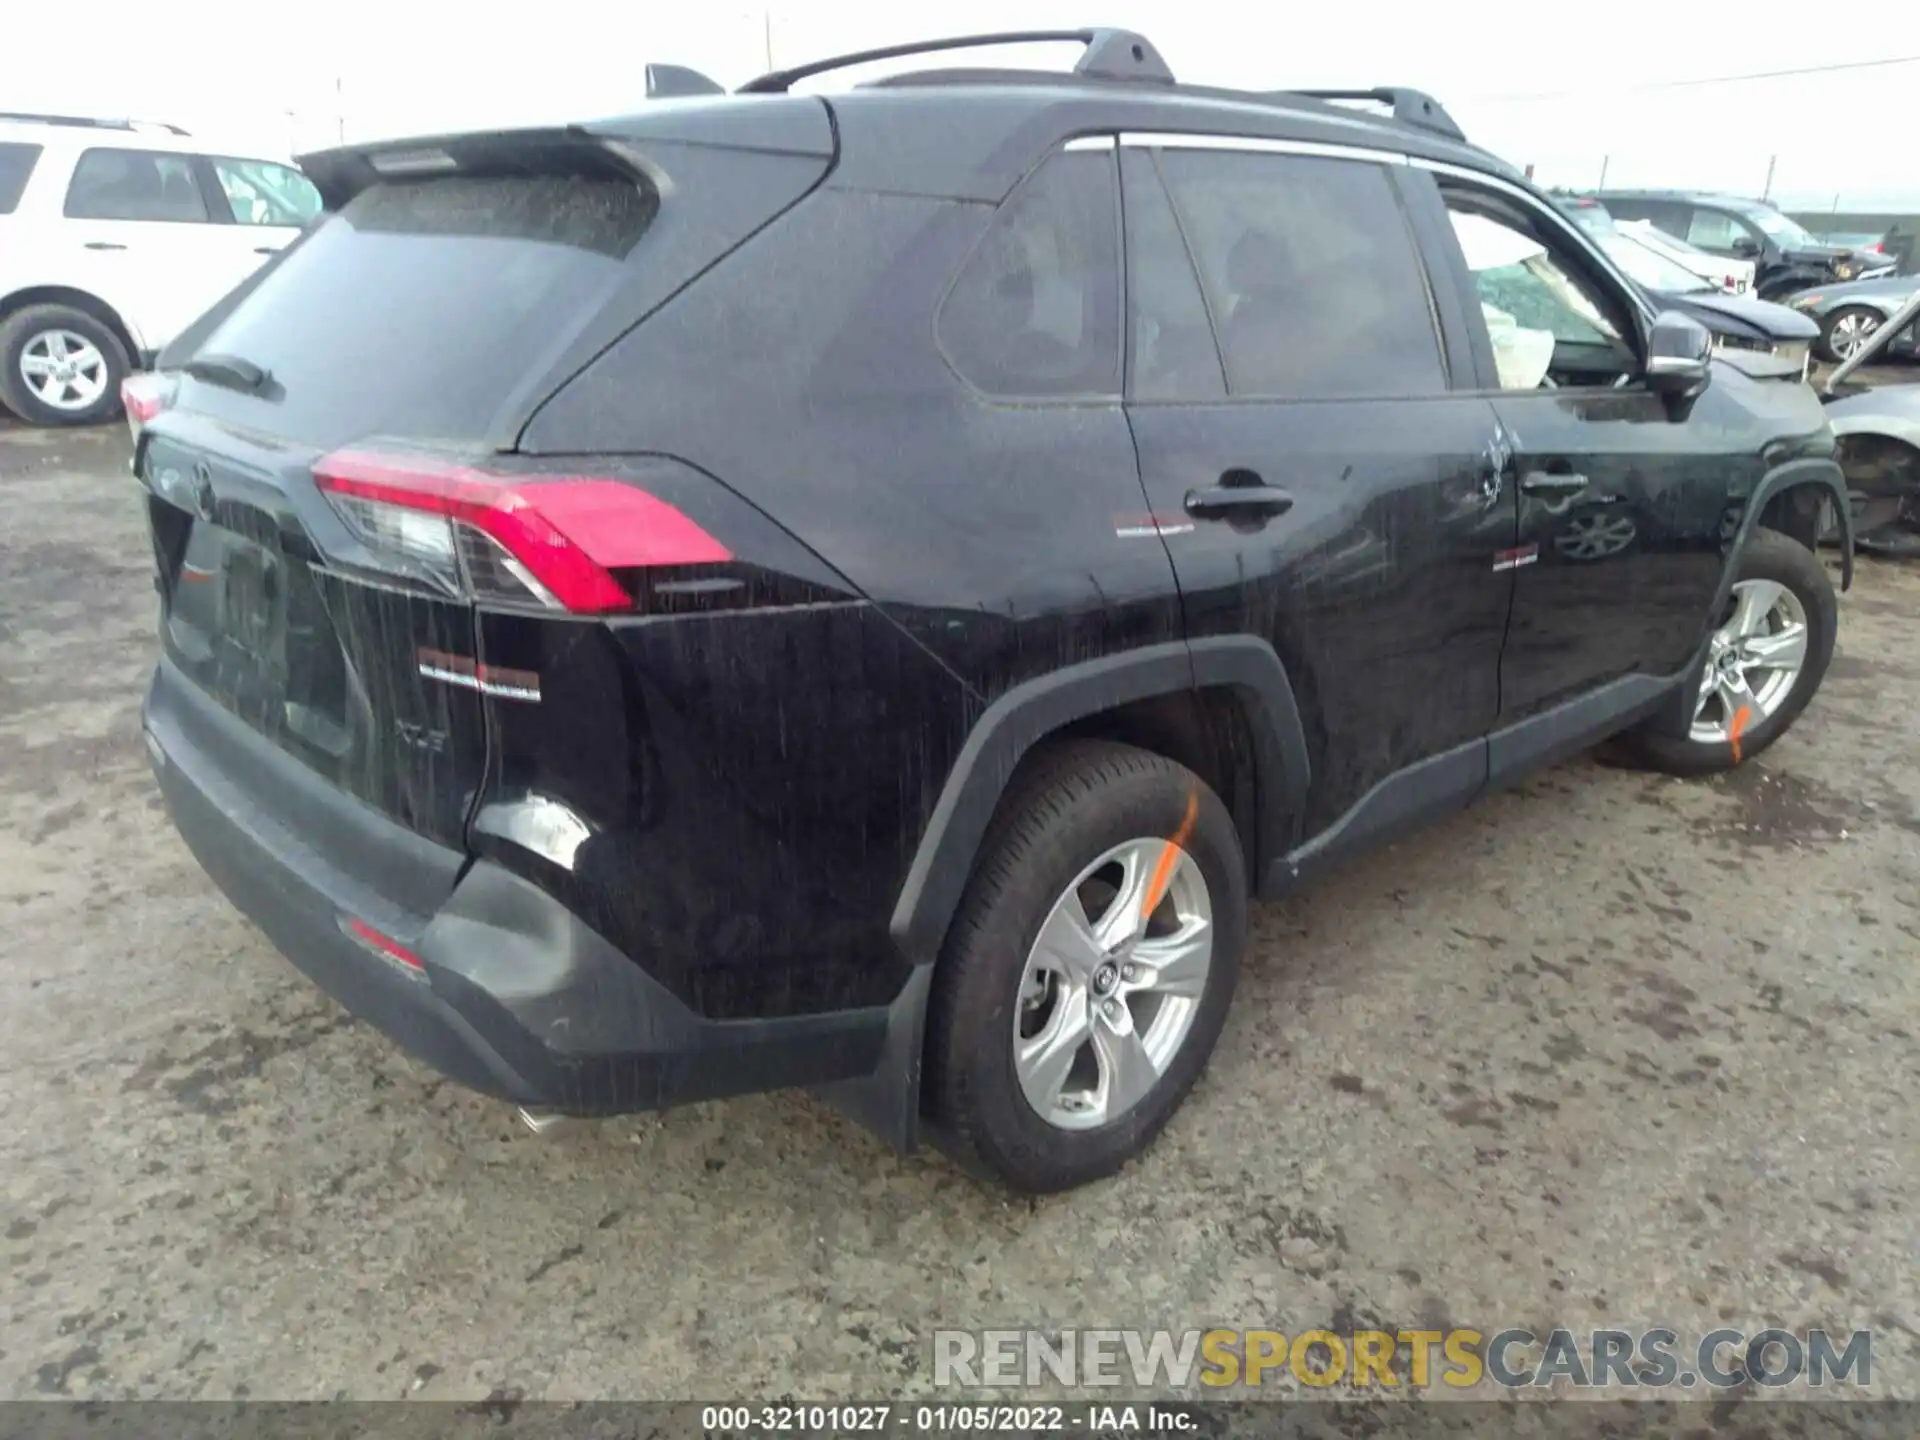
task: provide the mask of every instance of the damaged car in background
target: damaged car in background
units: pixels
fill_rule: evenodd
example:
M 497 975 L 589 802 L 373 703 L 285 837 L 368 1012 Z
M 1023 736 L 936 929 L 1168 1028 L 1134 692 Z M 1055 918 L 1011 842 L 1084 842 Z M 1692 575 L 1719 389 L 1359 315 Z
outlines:
M 1814 288 L 1793 295 L 1786 303 L 1818 324 L 1820 335 L 1818 347 L 1821 357 L 1836 363 L 1847 361 L 1920 290 L 1920 276 L 1892 276 L 1876 279 Z M 1892 337 L 1881 352 L 1884 359 L 1920 357 L 1920 326 L 1908 323 L 1893 328 Z
M 1836 453 L 1848 486 L 1855 542 L 1859 548 L 1887 555 L 1920 557 L 1920 383 L 1869 387 L 1852 378 L 1862 366 L 1904 344 L 1911 355 L 1913 330 L 1920 319 L 1920 290 L 1918 286 L 1902 305 L 1855 346 L 1848 358 L 1817 388 L 1839 446 Z M 1838 535 L 1836 526 L 1828 528 L 1827 539 Z
M 1712 332 L 1716 352 L 1755 378 L 1805 380 L 1811 367 L 1813 345 L 1820 327 L 1794 309 L 1745 294 L 1731 293 L 1672 259 L 1661 246 L 1650 243 L 1644 233 L 1628 226 L 1589 227 L 1594 240 L 1615 264 L 1662 305 L 1689 314 Z
M 1823 244 L 1798 223 L 1767 202 L 1706 192 L 1649 190 L 1602 190 L 1594 193 L 1617 221 L 1645 221 L 1699 249 L 1721 257 L 1753 261 L 1756 266 L 1756 289 L 1764 298 L 1776 299 L 1811 286 L 1873 278 L 1893 271 L 1895 258 L 1879 251 Z

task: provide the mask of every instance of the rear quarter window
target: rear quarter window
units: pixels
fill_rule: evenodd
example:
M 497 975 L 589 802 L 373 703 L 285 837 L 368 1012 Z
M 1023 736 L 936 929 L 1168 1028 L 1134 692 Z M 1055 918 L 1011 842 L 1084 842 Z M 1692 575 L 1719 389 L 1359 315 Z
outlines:
M 318 191 L 303 174 L 287 166 L 271 162 L 213 157 L 210 162 L 234 221 L 239 224 L 295 228 L 302 226 L 320 213 L 323 205 Z
M 12 142 L 0 142 L 0 215 L 13 213 L 17 208 L 42 149 L 40 145 Z

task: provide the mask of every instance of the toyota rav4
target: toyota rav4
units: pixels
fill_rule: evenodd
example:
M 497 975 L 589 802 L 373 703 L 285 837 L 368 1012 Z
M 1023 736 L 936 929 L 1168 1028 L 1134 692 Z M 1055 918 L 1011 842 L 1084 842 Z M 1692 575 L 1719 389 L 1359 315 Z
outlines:
M 317 984 L 433 1067 L 535 1115 L 603 1115 L 785 1086 L 816 1087 L 902 1148 L 925 1136 L 1015 1188 L 1052 1191 L 1110 1173 L 1149 1143 L 1193 1086 L 1220 1034 L 1242 960 L 1250 900 L 1284 896 L 1348 857 L 1609 736 L 1641 765 L 1697 776 L 1749 761 L 1790 727 L 1820 684 L 1835 642 L 1836 596 L 1809 546 L 1844 493 L 1822 409 L 1808 386 L 1758 382 L 1717 360 L 1699 324 L 1656 307 L 1556 205 L 1415 91 L 1243 93 L 1178 85 L 1144 37 L 1105 30 L 972 38 L 1082 43 L 1071 73 L 935 69 L 822 95 L 792 85 L 875 52 L 767 76 L 728 96 L 693 72 L 658 68 L 641 114 L 574 126 L 342 148 L 303 159 L 331 212 L 181 336 L 127 395 L 162 596 L 161 652 L 143 714 L 157 779 L 177 827 L 218 886 Z

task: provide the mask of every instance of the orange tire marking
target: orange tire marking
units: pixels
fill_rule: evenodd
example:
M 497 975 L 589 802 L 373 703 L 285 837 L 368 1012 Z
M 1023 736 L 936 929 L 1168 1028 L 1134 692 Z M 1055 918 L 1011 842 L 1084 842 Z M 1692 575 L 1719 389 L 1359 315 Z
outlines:
M 1736 765 L 1741 763 L 1742 756 L 1741 737 L 1751 718 L 1752 712 L 1750 707 L 1743 705 L 1733 715 L 1729 724 L 1729 737 L 1733 760 Z
M 1142 925 L 1157 908 L 1169 883 L 1183 845 L 1189 837 L 1197 818 L 1197 791 L 1189 794 L 1185 815 L 1174 836 L 1167 842 L 1151 876 L 1146 898 L 1141 914 Z

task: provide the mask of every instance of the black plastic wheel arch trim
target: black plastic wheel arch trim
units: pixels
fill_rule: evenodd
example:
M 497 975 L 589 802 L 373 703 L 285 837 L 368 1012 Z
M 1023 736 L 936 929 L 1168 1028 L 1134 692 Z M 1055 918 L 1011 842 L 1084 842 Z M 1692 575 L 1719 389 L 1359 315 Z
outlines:
M 1296 700 L 1281 661 L 1268 641 L 1252 636 L 1223 636 L 1152 645 L 1073 665 L 1016 686 L 990 704 L 973 727 L 945 783 L 898 898 L 888 927 L 894 944 L 912 965 L 929 965 L 935 960 L 973 869 L 978 850 L 1013 771 L 1035 743 L 1072 722 L 1133 701 L 1207 688 L 1229 687 L 1242 692 L 1243 708 L 1255 746 L 1258 828 L 1254 871 L 1290 846 L 1310 778 L 1308 753 Z
M 1745 504 L 1706 622 L 1710 631 L 1734 585 L 1738 559 L 1768 502 L 1778 494 L 1805 484 L 1824 487 L 1832 497 L 1840 532 L 1840 551 L 1842 568 L 1841 591 L 1850 589 L 1854 571 L 1854 536 L 1851 506 L 1843 472 L 1835 459 L 1808 458 L 1783 463 L 1764 474 Z

